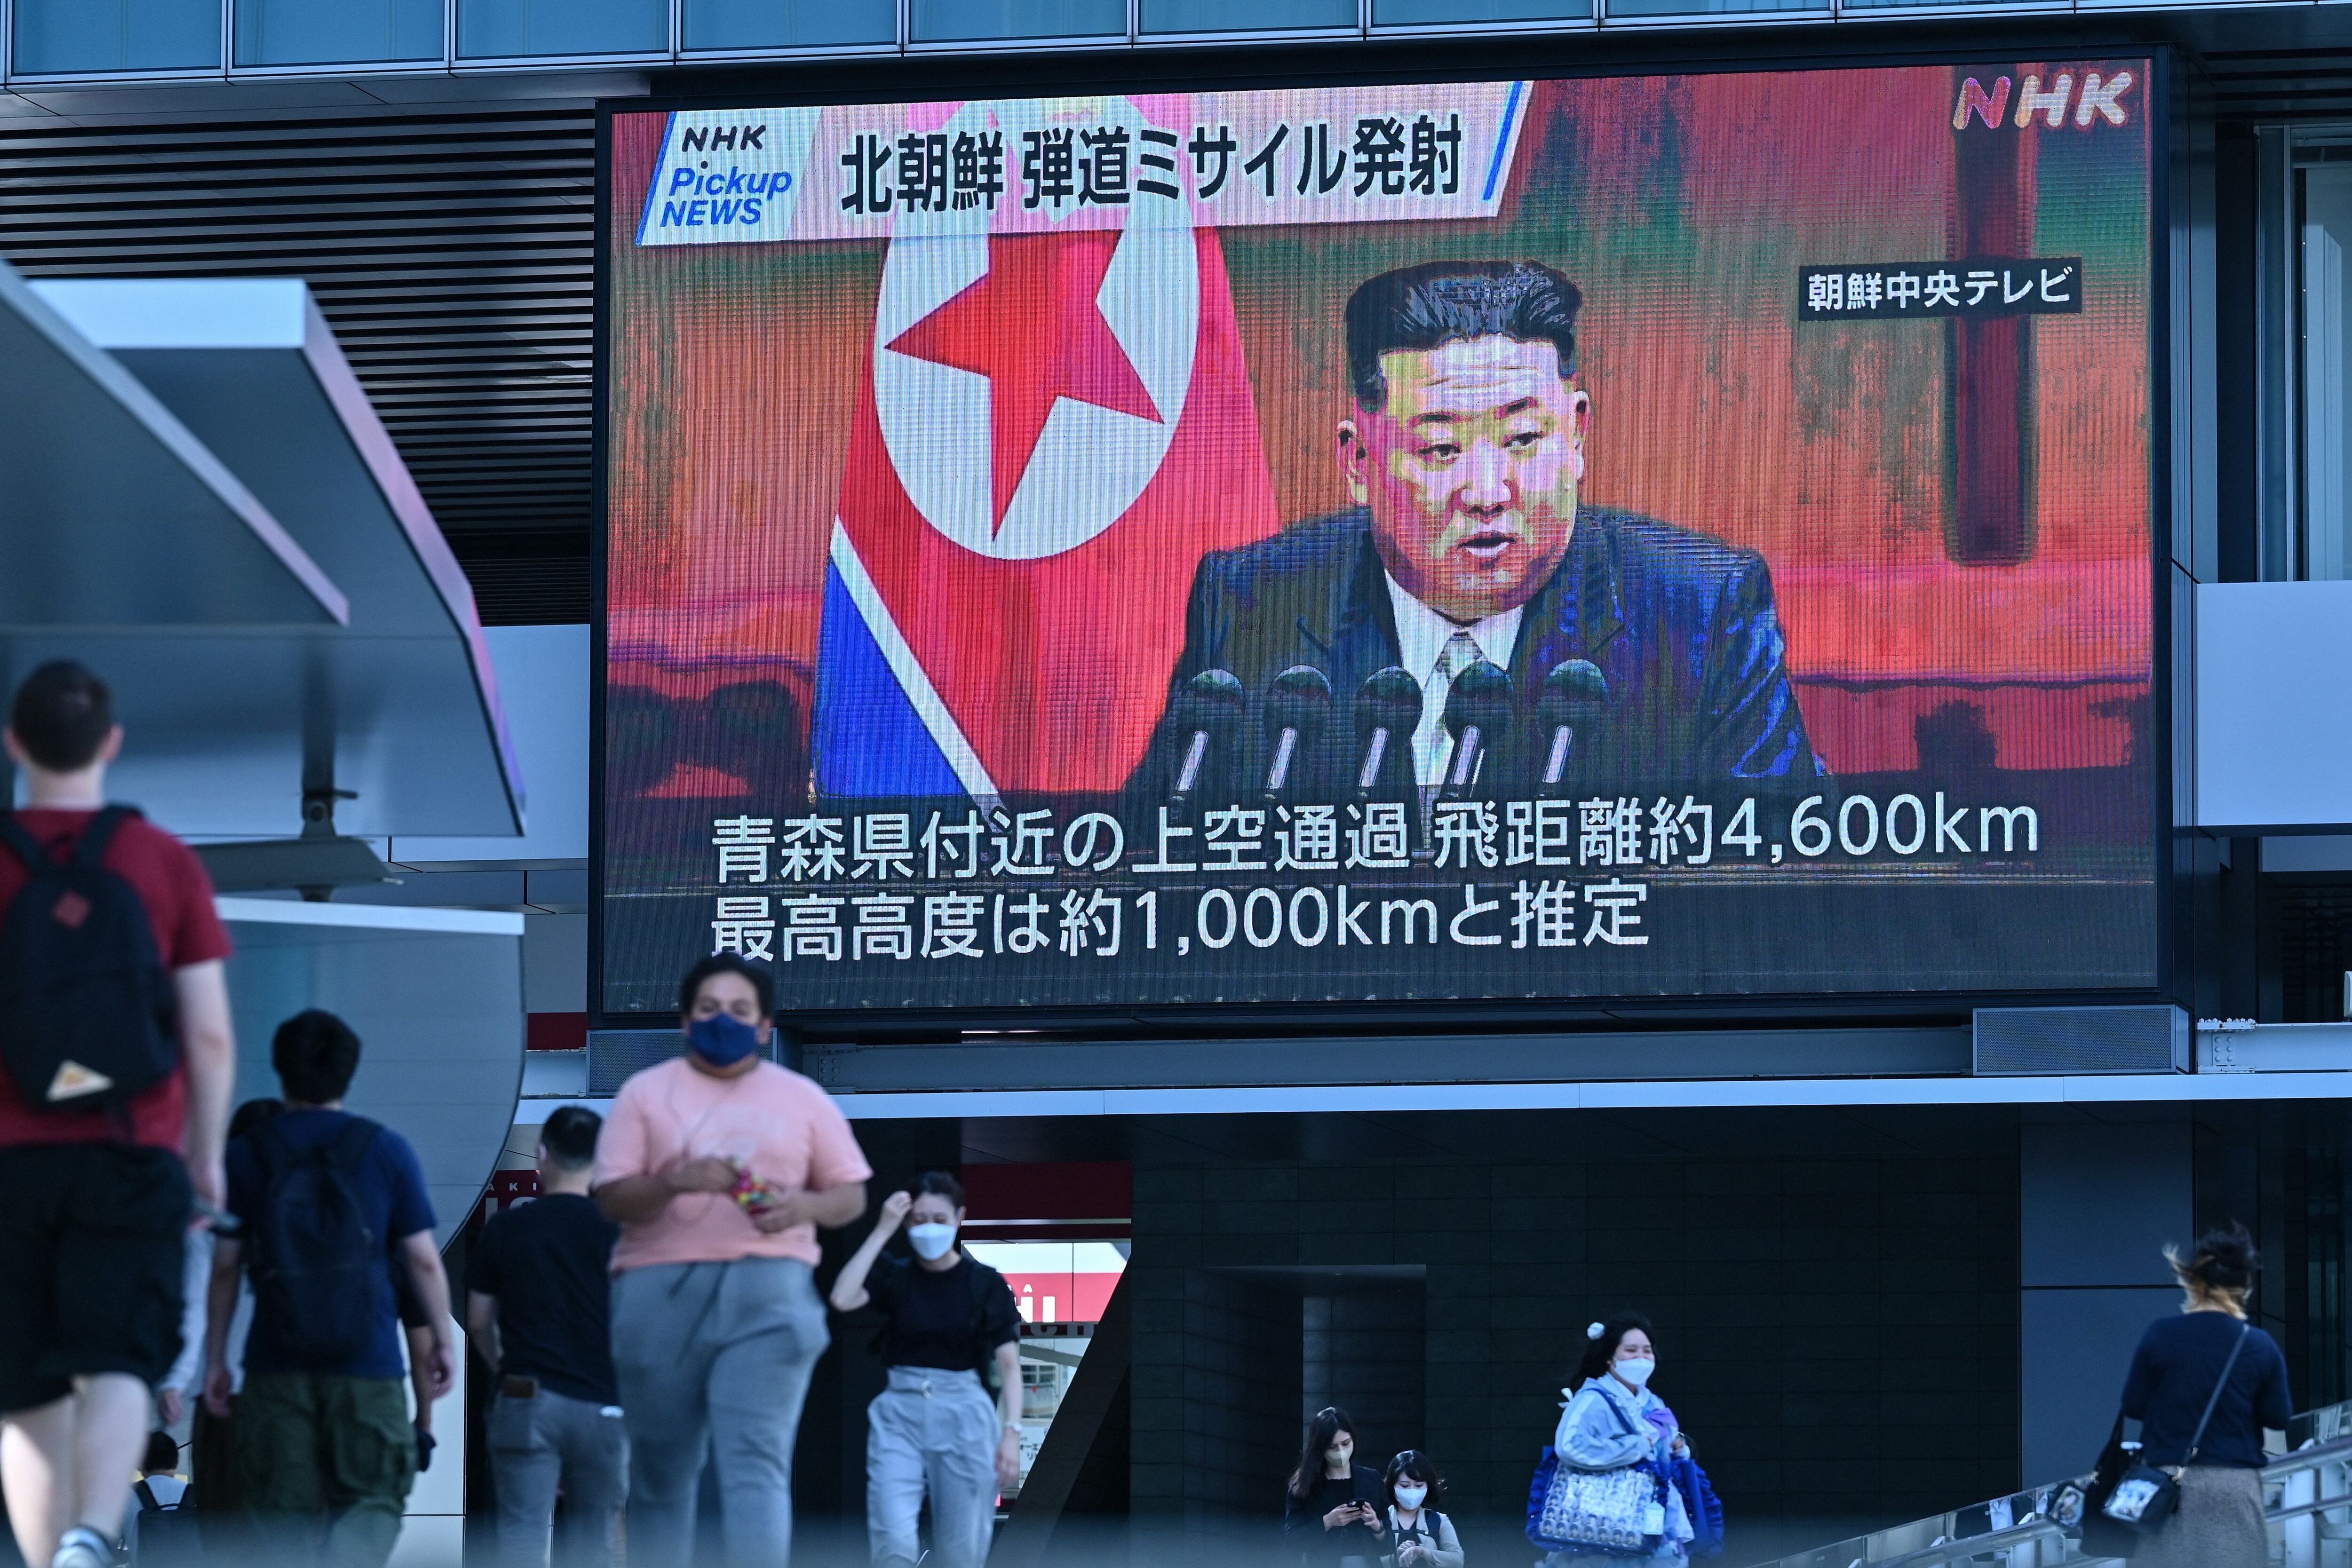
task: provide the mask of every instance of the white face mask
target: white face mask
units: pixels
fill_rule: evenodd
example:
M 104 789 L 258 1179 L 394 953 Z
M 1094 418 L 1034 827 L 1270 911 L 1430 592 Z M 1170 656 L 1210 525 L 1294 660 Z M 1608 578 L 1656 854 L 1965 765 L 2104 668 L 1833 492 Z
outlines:
M 1627 1384 L 1637 1388 L 1645 1387 L 1657 1367 L 1654 1358 L 1633 1358 L 1616 1363 L 1613 1368 L 1615 1375 Z
M 927 1260 L 935 1260 L 946 1255 L 954 1244 L 957 1228 L 952 1223 L 932 1222 L 914 1225 L 908 1228 L 907 1233 L 909 1243 L 919 1256 Z
M 1426 1497 L 1426 1488 L 1419 1485 L 1399 1485 L 1394 1490 L 1396 1504 L 1402 1509 L 1408 1511 L 1417 1511 Z

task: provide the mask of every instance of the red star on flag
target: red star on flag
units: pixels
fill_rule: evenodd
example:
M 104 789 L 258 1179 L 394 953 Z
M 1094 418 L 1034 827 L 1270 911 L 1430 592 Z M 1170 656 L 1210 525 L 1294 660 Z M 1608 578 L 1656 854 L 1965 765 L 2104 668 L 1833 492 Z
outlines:
M 1097 302 L 1120 234 L 1114 230 L 1092 230 L 1066 235 L 991 235 L 989 271 L 887 344 L 893 351 L 985 376 L 990 383 L 993 533 L 1002 524 L 1057 399 L 1066 398 L 1159 423 L 1163 419 Z

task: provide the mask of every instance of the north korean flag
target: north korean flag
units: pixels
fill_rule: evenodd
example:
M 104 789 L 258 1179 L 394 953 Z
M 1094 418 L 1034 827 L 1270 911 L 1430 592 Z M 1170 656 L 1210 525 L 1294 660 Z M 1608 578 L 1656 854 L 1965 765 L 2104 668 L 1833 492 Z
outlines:
M 1025 209 L 1014 179 L 997 213 L 900 213 L 886 261 L 873 339 L 833 537 L 818 653 L 813 749 L 818 791 L 832 797 L 1116 789 L 1145 748 L 1182 640 L 1184 600 L 1202 554 L 1266 536 L 1279 526 L 1217 234 L 1193 225 L 1186 201 L 1137 192 L 1122 205 Z M 948 126 L 1004 129 L 1009 149 L 1021 142 L 983 104 L 970 104 Z M 1094 123 L 1148 124 L 1130 103 L 1110 99 Z

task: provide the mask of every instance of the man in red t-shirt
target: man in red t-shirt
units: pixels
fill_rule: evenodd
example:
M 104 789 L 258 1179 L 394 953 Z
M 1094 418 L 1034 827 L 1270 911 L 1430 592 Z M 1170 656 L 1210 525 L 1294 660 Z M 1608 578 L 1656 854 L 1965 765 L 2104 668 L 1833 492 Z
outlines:
M 124 1103 L 101 1108 L 52 1109 L 0 1065 L 0 1478 L 16 1542 L 29 1568 L 110 1568 L 150 1424 L 151 1395 L 179 1352 L 185 1239 L 198 1198 L 217 1207 L 224 1201 L 223 1145 L 236 1057 L 223 964 L 230 950 L 202 863 L 181 841 L 133 815 L 118 826 L 100 863 L 137 889 L 176 1001 L 181 1063 L 166 1079 Z M 106 685 L 79 664 L 58 660 L 35 670 L 17 690 L 5 733 L 6 753 L 27 778 L 27 805 L 15 819 L 55 857 L 70 850 L 105 803 L 104 773 L 123 742 Z M 32 880 L 15 854 L 0 850 L 0 913 Z

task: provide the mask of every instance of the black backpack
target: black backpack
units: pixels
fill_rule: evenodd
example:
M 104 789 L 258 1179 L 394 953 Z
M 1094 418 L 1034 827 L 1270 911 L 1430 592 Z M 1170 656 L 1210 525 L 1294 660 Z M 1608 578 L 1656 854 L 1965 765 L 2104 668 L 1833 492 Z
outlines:
M 387 1314 L 385 1242 L 368 1221 L 353 1178 L 381 1128 L 371 1121 L 353 1116 L 332 1140 L 297 1151 L 274 1123 L 265 1124 L 248 1138 L 263 1176 L 262 1213 L 252 1232 L 256 1251 L 252 1273 L 257 1312 L 270 1323 L 277 1353 L 310 1369 L 322 1370 L 366 1353 Z
M 0 812 L 0 844 L 23 863 L 31 879 L 0 916 L 0 1056 L 23 1103 L 38 1112 L 120 1105 L 169 1077 L 180 1063 L 176 1000 L 146 908 L 135 886 L 100 862 L 121 824 L 139 813 L 128 806 L 109 806 L 89 822 L 68 859 L 57 862 L 15 815 Z
M 136 1568 L 199 1568 L 203 1561 L 202 1524 L 192 1489 L 183 1494 L 179 1502 L 162 1504 L 144 1478 L 133 1483 L 134 1495 L 138 1502 L 135 1547 L 131 1557 Z

